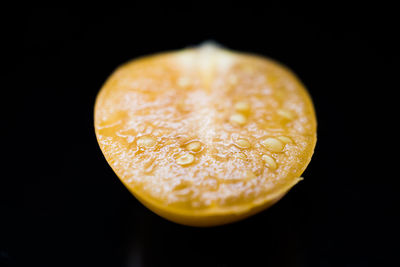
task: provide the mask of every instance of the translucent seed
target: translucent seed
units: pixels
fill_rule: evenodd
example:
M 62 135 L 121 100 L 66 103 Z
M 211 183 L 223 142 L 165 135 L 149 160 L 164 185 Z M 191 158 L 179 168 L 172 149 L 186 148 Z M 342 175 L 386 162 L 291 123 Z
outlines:
M 249 141 L 245 139 L 238 139 L 238 141 L 237 139 L 235 143 L 238 147 L 243 148 L 249 148 L 251 145 Z
M 248 112 L 250 110 L 250 106 L 249 103 L 241 101 L 239 102 L 237 102 L 234 107 L 236 111 L 243 112 Z
M 262 159 L 267 165 L 269 167 L 272 169 L 276 169 L 277 166 L 275 160 L 271 157 L 267 155 L 263 155 L 262 158 Z
M 183 179 L 181 180 L 176 184 L 174 186 L 172 189 L 172 190 L 177 191 L 186 189 L 190 187 L 191 183 L 190 181 L 184 180 Z
M 180 77 L 177 82 L 180 87 L 185 87 L 189 85 L 190 85 L 190 79 L 187 77 Z
M 253 74 L 255 72 L 255 68 L 253 66 L 247 65 L 243 67 L 243 70 L 248 74 Z
M 245 159 L 247 158 L 246 154 L 242 153 L 243 152 L 239 152 L 235 154 L 236 156 L 236 158 Z
M 174 143 L 174 141 L 172 140 L 168 140 L 166 141 L 165 141 L 164 145 L 170 145 Z
M 278 139 L 284 143 L 293 143 L 292 139 L 288 138 L 290 137 L 283 136 L 279 136 Z
M 235 114 L 234 114 L 230 117 L 230 121 L 235 124 L 240 125 L 244 125 L 247 121 L 246 117 L 244 115 L 237 113 Z
M 143 137 L 139 137 L 137 141 L 137 144 L 139 147 L 143 147 L 150 148 L 156 145 L 157 142 L 156 141 L 154 138 L 147 136 L 141 136 Z
M 176 162 L 181 165 L 186 165 L 191 164 L 194 160 L 194 156 L 191 154 L 185 154 L 183 155 L 178 158 L 177 158 Z
M 252 179 L 256 178 L 256 175 L 251 171 L 247 170 L 245 174 L 246 179 Z
M 232 76 L 231 74 L 228 78 L 228 82 L 232 85 L 235 85 L 238 81 L 237 76 L 232 74 Z
M 293 114 L 289 111 L 284 109 L 281 109 L 277 111 L 278 115 L 279 115 L 284 118 L 290 120 L 294 119 L 293 118 Z
M 284 148 L 284 144 L 280 141 L 278 139 L 272 138 L 268 138 L 262 141 L 262 145 L 269 150 L 273 152 L 281 152 L 283 149 Z
M 192 151 L 192 152 L 196 152 L 200 151 L 201 147 L 201 143 L 199 141 L 195 141 L 193 142 L 192 142 L 186 145 L 186 149 Z

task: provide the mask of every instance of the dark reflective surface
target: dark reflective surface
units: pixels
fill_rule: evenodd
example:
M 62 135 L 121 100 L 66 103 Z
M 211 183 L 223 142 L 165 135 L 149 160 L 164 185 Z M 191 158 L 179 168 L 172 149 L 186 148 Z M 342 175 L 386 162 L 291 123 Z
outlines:
M 392 139 L 379 137 L 391 114 L 396 114 L 389 103 L 394 88 L 395 66 L 394 17 L 389 14 L 390 8 L 371 7 L 363 11 L 357 8 L 326 7 L 316 11 L 304 6 L 279 7 L 266 6 L 249 8 L 225 8 L 222 13 L 193 7 L 190 11 L 177 10 L 170 7 L 160 7 L 155 11 L 149 7 L 115 10 L 10 10 L 2 17 L 4 56 L 2 75 L 2 153 L 6 156 L 1 177 L 0 266 L 313 266 L 395 266 L 394 256 L 399 248 L 396 241 L 398 221 L 397 189 L 394 185 L 394 175 L 382 173 L 385 165 L 381 160 L 389 157 L 385 150 Z M 103 82 L 118 65 L 132 58 L 164 50 L 177 49 L 211 39 L 230 48 L 258 53 L 277 59 L 294 70 L 308 88 L 315 103 L 318 119 L 318 143 L 312 162 L 304 174 L 305 179 L 272 208 L 241 222 L 213 228 L 193 228 L 170 223 L 147 210 L 131 196 L 108 166 L 97 145 L 92 124 L 94 99 Z M 379 110 L 388 116 L 378 116 Z

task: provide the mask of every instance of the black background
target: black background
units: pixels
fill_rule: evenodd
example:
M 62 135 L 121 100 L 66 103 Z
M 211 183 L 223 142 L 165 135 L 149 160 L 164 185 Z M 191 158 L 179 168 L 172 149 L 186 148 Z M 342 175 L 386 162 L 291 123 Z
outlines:
M 2 9 L 1 14 L 1 150 L 3 154 L 0 191 L 0 266 L 238 266 L 395 266 L 399 247 L 397 239 L 399 220 L 395 174 L 385 174 L 390 157 L 385 150 L 397 141 L 384 130 L 387 123 L 395 124 L 396 107 L 391 104 L 392 94 L 398 89 L 396 57 L 398 26 L 394 7 L 384 6 L 340 6 L 268 5 L 251 7 L 227 6 L 217 10 L 215 6 L 195 5 L 182 9 L 153 3 L 147 6 L 117 9 Z M 164 220 L 143 207 L 119 181 L 104 159 L 95 139 L 93 124 L 93 106 L 96 95 L 105 80 L 119 64 L 139 56 L 198 44 L 206 40 L 214 40 L 232 49 L 262 54 L 278 60 L 293 69 L 308 88 L 315 104 L 318 120 L 318 143 L 311 163 L 304 174 L 305 179 L 278 203 L 266 211 L 238 223 L 212 228 L 195 228 L 178 225 Z

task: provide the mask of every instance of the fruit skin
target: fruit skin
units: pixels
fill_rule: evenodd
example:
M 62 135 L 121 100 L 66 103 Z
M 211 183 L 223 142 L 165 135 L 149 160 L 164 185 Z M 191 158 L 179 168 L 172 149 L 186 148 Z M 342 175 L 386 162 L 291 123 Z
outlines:
M 298 159 L 302 162 L 303 167 L 288 177 L 286 184 L 280 185 L 279 189 L 274 191 L 263 198 L 248 204 L 236 205 L 230 208 L 224 208 L 200 210 L 185 210 L 169 206 L 150 197 L 143 192 L 126 183 L 124 179 L 118 175 L 118 171 L 110 164 L 114 171 L 119 177 L 124 184 L 130 191 L 141 203 L 160 216 L 177 223 L 190 226 L 204 227 L 220 225 L 234 222 L 241 220 L 257 213 L 271 206 L 281 199 L 290 189 L 302 179 L 299 177 L 304 171 L 311 159 L 316 143 L 316 132 L 314 131 L 311 142 L 312 148 L 304 156 Z M 306 90 L 301 91 L 304 97 L 306 104 L 311 108 L 308 115 L 313 117 L 312 126 L 316 130 L 316 121 L 312 101 Z M 295 74 L 286 67 L 270 59 L 265 59 L 272 62 L 286 71 L 290 76 L 295 77 L 304 89 L 305 88 L 297 78 Z M 95 124 L 96 122 L 96 112 L 98 105 L 99 99 L 104 90 L 102 90 L 97 97 L 95 105 Z M 100 146 L 109 164 L 113 158 L 108 156 L 103 147 Z M 95 126 L 96 136 L 100 145 L 99 132 Z M 150 57 L 134 60 L 137 62 L 150 59 Z M 162 55 L 176 53 L 174 52 L 169 52 Z M 255 55 L 246 54 L 251 57 L 255 57 Z M 119 68 L 124 68 L 125 64 Z M 157 57 L 159 54 L 151 57 Z
M 232 211 L 228 210 L 218 213 L 187 213 L 174 209 L 170 209 L 166 206 L 161 206 L 157 203 L 139 195 L 130 188 L 131 187 L 126 186 L 135 197 L 145 206 L 160 216 L 176 223 L 188 226 L 203 227 L 211 227 L 235 222 L 244 219 L 270 207 L 280 200 L 295 184 L 296 184 L 303 179 L 299 177 L 299 178 L 293 181 L 293 183 L 288 185 L 278 192 L 272 195 L 267 195 L 269 196 L 257 205 L 245 205 L 240 209 L 235 209 Z

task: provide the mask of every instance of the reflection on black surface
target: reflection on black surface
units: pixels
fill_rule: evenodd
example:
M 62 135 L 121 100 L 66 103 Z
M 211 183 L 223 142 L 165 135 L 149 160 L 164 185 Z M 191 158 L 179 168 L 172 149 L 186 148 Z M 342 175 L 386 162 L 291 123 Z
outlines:
M 237 263 L 255 262 L 267 264 L 273 266 L 296 266 L 305 260 L 301 258 L 302 244 L 297 229 L 303 223 L 297 223 L 296 212 L 285 215 L 272 208 L 270 210 L 238 223 L 209 228 L 199 228 L 183 226 L 169 222 L 153 214 L 148 214 L 140 220 L 140 233 L 131 233 L 131 237 L 127 241 L 132 244 L 132 249 L 128 252 L 129 266 L 135 266 L 135 262 L 139 262 L 146 266 L 160 266 L 168 262 L 183 265 L 210 266 L 226 266 Z M 291 205 L 287 200 L 277 206 Z M 286 212 L 291 209 L 287 206 Z

